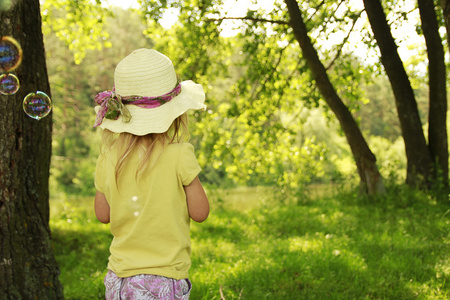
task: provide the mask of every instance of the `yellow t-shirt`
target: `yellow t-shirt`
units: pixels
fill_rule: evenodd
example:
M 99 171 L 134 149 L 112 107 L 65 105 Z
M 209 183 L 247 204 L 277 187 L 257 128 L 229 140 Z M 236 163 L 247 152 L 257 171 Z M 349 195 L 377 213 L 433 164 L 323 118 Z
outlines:
M 161 147 L 157 147 L 152 154 L 151 163 L 157 158 L 156 162 L 151 168 L 147 168 L 136 180 L 136 171 L 139 164 L 140 154 L 138 149 L 132 152 L 128 158 L 118 180 L 118 189 L 115 182 L 115 167 L 117 160 L 117 152 L 114 148 L 110 151 L 100 155 L 97 162 L 95 178 L 96 189 L 105 195 L 110 207 L 110 228 L 113 238 L 110 248 L 110 254 L 108 268 L 116 273 L 120 277 L 127 277 L 142 274 L 152 274 L 178 279 L 188 278 L 188 271 L 191 265 L 190 256 L 191 250 L 189 229 L 190 223 L 185 194 L 183 186 L 189 185 L 201 170 L 194 153 L 194 147 L 188 143 L 173 143 L 165 146 L 161 153 Z

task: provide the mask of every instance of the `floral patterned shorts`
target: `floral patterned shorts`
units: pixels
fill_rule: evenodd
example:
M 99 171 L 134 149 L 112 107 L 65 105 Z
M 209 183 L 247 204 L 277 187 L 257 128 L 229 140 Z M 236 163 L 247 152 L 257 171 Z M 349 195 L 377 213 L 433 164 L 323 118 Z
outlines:
M 106 288 L 106 300 L 117 300 L 121 299 L 134 300 L 185 300 L 189 299 L 190 292 L 192 287 L 191 282 L 187 279 L 177 280 L 161 276 L 145 274 L 122 278 L 118 277 L 113 271 L 109 270 L 104 279 L 104 283 Z

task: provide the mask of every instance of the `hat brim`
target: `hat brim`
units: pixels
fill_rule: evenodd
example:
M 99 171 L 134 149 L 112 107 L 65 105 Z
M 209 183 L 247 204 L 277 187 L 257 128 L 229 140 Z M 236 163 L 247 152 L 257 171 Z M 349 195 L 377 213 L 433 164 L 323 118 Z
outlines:
M 104 118 L 99 127 L 103 129 L 107 129 L 113 132 L 118 133 L 126 132 L 140 136 L 152 133 L 162 133 L 167 131 L 175 119 L 189 110 L 193 110 L 206 109 L 205 100 L 205 94 L 202 86 L 190 80 L 181 82 L 181 92 L 174 98 L 170 101 L 156 108 L 143 108 L 133 105 L 126 105 L 132 117 L 130 122 L 123 122 L 121 115 L 117 120 L 112 120 Z M 95 112 L 97 113 L 101 106 L 95 106 Z

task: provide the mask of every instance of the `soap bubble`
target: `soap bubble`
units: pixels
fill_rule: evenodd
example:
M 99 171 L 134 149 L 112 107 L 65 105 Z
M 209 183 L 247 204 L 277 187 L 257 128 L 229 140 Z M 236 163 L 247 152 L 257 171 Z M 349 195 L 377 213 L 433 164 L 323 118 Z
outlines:
M 39 120 L 45 117 L 50 113 L 52 106 L 51 100 L 48 95 L 40 91 L 35 92 L 37 93 L 31 93 L 27 95 L 24 99 L 23 104 L 23 108 L 25 112 L 29 117 Z
M 17 68 L 20 64 L 22 60 L 22 51 L 21 47 L 17 41 L 13 38 L 9 36 L 3 36 L 0 42 L 0 72 L 5 72 L 3 73 L 9 72 Z
M 11 95 L 16 93 L 20 87 L 19 80 L 14 74 L 3 74 L 1 75 L 0 76 L 0 93 L 4 95 Z

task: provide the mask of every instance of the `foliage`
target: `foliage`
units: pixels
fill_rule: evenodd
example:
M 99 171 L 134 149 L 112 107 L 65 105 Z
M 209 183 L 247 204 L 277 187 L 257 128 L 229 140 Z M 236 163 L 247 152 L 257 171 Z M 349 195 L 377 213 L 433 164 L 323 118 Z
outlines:
M 389 181 L 399 184 L 405 180 L 406 174 L 406 158 L 402 153 L 404 149 L 403 139 L 400 137 L 392 143 L 386 139 L 378 136 L 374 136 L 370 138 L 369 143 L 372 149 L 377 156 L 379 158 L 377 162 L 380 167 L 383 177 L 389 179 Z
M 235 85 L 231 85 L 229 100 L 231 113 L 238 111 L 239 116 L 227 114 L 230 119 L 237 118 L 246 118 L 248 126 L 237 133 L 252 131 L 246 144 L 259 143 L 261 138 L 251 141 L 251 137 L 258 136 L 259 130 L 271 131 L 273 137 L 280 128 L 275 111 L 286 111 L 279 103 L 291 103 L 287 98 L 288 90 L 296 90 L 295 80 L 300 77 L 300 82 L 308 82 L 302 86 L 311 91 L 304 96 L 294 95 L 298 99 L 308 99 L 305 103 L 320 104 L 321 97 L 317 95 L 314 82 L 310 79 L 299 50 L 295 45 L 292 30 L 289 25 L 284 3 L 277 1 L 267 10 L 252 4 L 235 17 L 223 9 L 226 5 L 221 1 L 196 2 L 186 1 L 141 1 L 144 5 L 145 18 L 157 20 L 162 17 L 168 8 L 177 8 L 180 14 L 177 32 L 185 31 L 186 35 L 212 23 L 216 25 L 219 31 L 223 29 L 222 24 L 228 19 L 239 19 L 241 23 L 239 34 L 234 40 L 235 49 L 243 56 L 241 68 L 241 75 Z M 351 1 L 304 1 L 299 4 L 303 12 L 311 38 L 321 59 L 326 66 L 329 77 L 338 93 L 352 113 L 356 113 L 368 100 L 361 89 L 362 85 L 372 82 L 374 73 L 382 74 L 379 59 L 380 55 L 367 23 L 359 20 L 366 16 L 363 8 Z M 388 2 L 385 5 L 391 29 L 397 37 L 397 43 L 406 44 L 408 40 L 404 25 L 417 17 L 417 8 L 404 1 Z M 416 80 L 417 72 L 423 71 L 423 54 L 420 60 L 416 61 L 408 71 Z M 240 166 L 234 162 L 235 168 L 244 169 L 250 167 L 245 160 L 239 159 Z M 391 140 L 396 140 L 394 127 L 393 132 L 389 132 Z M 230 140 L 230 134 L 227 135 L 228 140 L 220 140 L 221 145 Z M 232 122 L 233 127 L 239 126 L 240 122 Z M 261 124 L 266 118 L 273 122 Z M 216 40 L 217 36 L 211 36 L 208 40 Z M 221 45 L 212 42 L 210 46 Z M 231 140 L 236 135 L 231 132 Z M 197 38 L 194 33 L 192 40 Z
M 185 35 L 190 37 L 188 42 L 196 45 L 204 43 L 204 36 L 208 36 L 209 48 L 207 55 L 223 51 L 223 44 L 219 41 L 230 42 L 233 51 L 227 53 L 231 59 L 227 72 L 215 74 L 218 79 L 228 76 L 229 81 L 227 92 L 220 95 L 212 91 L 208 100 L 217 95 L 218 101 L 212 101 L 211 113 L 205 121 L 222 124 L 218 134 L 212 133 L 207 123 L 196 131 L 202 136 L 203 144 L 213 145 L 204 160 L 213 162 L 213 167 L 221 174 L 225 174 L 241 184 L 276 184 L 282 187 L 286 185 L 299 186 L 321 177 L 321 181 L 328 181 L 334 178 L 336 168 L 326 155 L 315 156 L 306 151 L 301 154 L 302 163 L 291 158 L 303 148 L 305 140 L 311 143 L 315 138 L 312 134 L 306 138 L 302 134 L 303 119 L 297 117 L 302 108 L 322 107 L 327 110 L 323 104 L 313 81 L 287 21 L 285 5 L 278 2 L 268 10 L 250 7 L 243 18 L 238 35 L 230 41 L 216 35 L 223 30 L 222 23 L 230 16 L 223 10 L 222 1 L 202 2 L 198 4 L 186 1 L 173 2 L 142 1 L 144 19 L 158 20 L 169 7 L 179 9 L 179 20 L 173 27 L 178 36 Z M 351 111 L 357 111 L 361 105 L 367 101 L 361 91 L 361 84 L 370 80 L 370 68 L 361 68 L 361 63 L 351 52 L 343 53 L 343 47 L 352 30 L 348 28 L 356 23 L 362 13 L 353 9 L 344 0 L 339 3 L 302 2 L 309 15 L 308 22 L 314 39 L 323 41 L 319 45 L 323 59 L 328 65 L 330 76 L 339 93 L 346 101 Z M 328 163 L 328 169 L 324 172 L 317 171 L 314 176 L 301 176 L 306 172 L 324 169 L 315 167 L 305 170 L 305 166 L 322 163 L 317 158 L 325 158 Z M 332 47 L 327 37 L 344 33 L 348 37 Z M 199 36 L 195 33 L 205 27 L 212 28 L 214 35 L 204 34 Z M 196 56 L 198 65 L 202 65 L 203 56 Z M 320 144 L 325 154 L 328 145 Z M 175 32 L 167 31 L 166 36 L 173 36 Z M 326 110 L 326 117 L 333 118 Z M 163 39 L 162 46 L 167 44 Z
M 162 39 L 155 39 L 156 47 L 170 53 L 174 47 L 178 55 L 185 54 L 179 60 L 182 71 L 184 64 L 188 66 L 193 57 L 185 51 L 189 47 L 196 52 L 206 43 L 208 51 L 199 52 L 194 58 L 197 69 L 200 68 L 200 75 L 188 72 L 193 77 L 206 76 L 208 84 L 208 97 L 209 113 L 196 128 L 193 136 L 201 136 L 201 140 L 197 139 L 199 148 L 207 151 L 200 151 L 200 160 L 204 166 L 208 161 L 213 164 L 207 166 L 208 175 L 225 174 L 234 181 L 243 184 L 275 184 L 281 187 L 291 186 L 296 188 L 312 180 L 328 181 L 333 179 L 336 173 L 336 169 L 326 155 L 328 149 L 325 143 L 313 146 L 320 151 L 314 154 L 310 151 L 300 149 L 311 149 L 315 136 L 311 134 L 302 134 L 303 120 L 298 118 L 305 105 L 308 108 L 320 106 L 319 102 L 321 98 L 316 90 L 290 30 L 285 21 L 287 17 L 281 6 L 269 11 L 249 9 L 239 35 L 232 39 L 221 38 L 219 34 L 223 29 L 221 25 L 226 12 L 221 10 L 222 1 L 201 2 L 197 5 L 191 2 L 141 1 L 143 5 L 142 11 L 144 18 L 154 25 L 168 8 L 176 8 L 179 13 L 179 21 L 169 30 L 149 28 L 148 32 L 152 37 L 156 35 Z M 342 66 L 333 68 L 337 84 L 350 102 L 355 104 L 359 101 L 358 86 L 366 74 L 357 70 L 357 61 L 347 56 L 340 61 L 349 62 Z M 215 92 L 214 88 L 225 86 L 225 91 Z M 224 62 L 223 55 L 227 55 L 232 59 Z M 257 22 L 264 19 L 273 21 L 267 22 Z M 224 69 L 223 64 L 228 64 L 228 68 Z M 210 128 L 217 128 L 216 132 Z M 174 40 L 173 36 L 180 37 Z
M 89 125 L 93 123 L 92 100 L 97 92 L 112 88 L 114 65 L 134 49 L 141 47 L 155 48 L 170 57 L 182 79 L 191 79 L 203 85 L 207 93 L 207 111 L 191 113 L 191 139 L 202 167 L 201 180 L 207 184 L 224 187 L 237 185 L 277 185 L 281 189 L 291 188 L 301 191 L 307 183 L 336 181 L 356 175 L 351 153 L 333 116 L 324 105 L 290 31 L 284 22 L 286 15 L 283 4 L 275 3 L 275 7 L 266 10 L 250 7 L 246 20 L 239 28 L 240 34 L 232 39 L 220 35 L 225 30 L 223 17 L 231 16 L 221 9 L 222 1 L 195 2 L 165 1 L 141 1 L 140 18 L 136 11 L 116 9 L 102 19 L 103 31 L 112 47 L 100 50 L 85 50 L 83 62 L 76 64 L 72 59 L 72 55 L 53 31 L 46 30 L 48 66 L 54 102 L 54 144 L 52 173 L 64 192 L 87 195 L 94 192 L 92 181 L 95 157 L 98 151 L 98 137 Z M 386 79 L 373 75 L 375 69 L 369 66 L 340 40 L 332 37 L 338 35 L 352 37 L 355 33 L 350 30 L 353 24 L 360 24 L 360 12 L 343 1 L 338 4 L 317 2 L 301 3 L 308 14 L 308 24 L 336 89 L 359 121 L 361 127 L 368 136 L 381 136 L 393 143 L 399 138 L 400 132 L 391 94 Z M 398 147 L 398 158 L 378 157 L 383 174 L 396 173 L 397 178 L 402 178 L 404 150 Z M 179 19 L 171 28 L 165 28 L 158 21 L 168 10 L 175 11 Z M 423 77 L 417 76 L 417 93 L 423 96 L 419 106 L 426 116 L 426 91 Z M 44 22 L 53 22 L 43 6 Z M 251 21 L 268 18 L 279 23 Z
M 107 40 L 110 36 L 105 32 L 103 27 L 106 17 L 110 15 L 108 10 L 101 6 L 101 1 L 81 0 L 74 1 L 66 0 L 45 0 L 42 5 L 41 12 L 42 10 L 43 22 L 48 26 L 43 26 L 44 34 L 48 34 L 52 30 L 68 47 L 74 55 L 75 63 L 79 64 L 85 57 L 87 51 L 95 49 L 99 50 L 103 47 L 110 47 L 111 43 Z
M 450 264 L 448 259 L 449 245 L 450 207 L 431 196 L 402 186 L 391 186 L 385 197 L 362 197 L 356 192 L 346 190 L 317 198 L 292 198 L 289 204 L 281 206 L 272 200 L 268 189 L 244 189 L 207 192 L 212 202 L 212 213 L 205 223 L 192 225 L 192 257 L 193 265 L 190 273 L 193 284 L 191 299 L 289 299 L 293 297 L 316 299 L 445 299 L 449 297 Z M 60 264 L 66 299 L 101 299 L 104 288 L 102 281 L 104 275 L 110 237 L 108 226 L 95 222 L 91 202 L 76 198 L 52 202 L 52 216 L 51 223 L 57 260 Z

